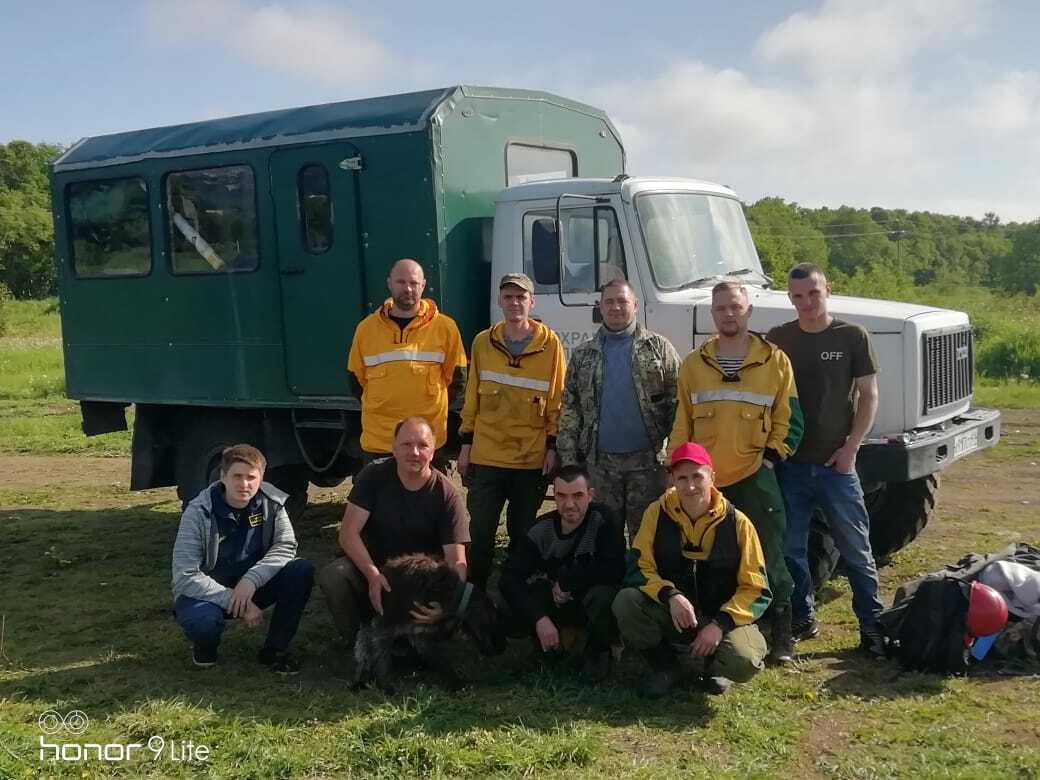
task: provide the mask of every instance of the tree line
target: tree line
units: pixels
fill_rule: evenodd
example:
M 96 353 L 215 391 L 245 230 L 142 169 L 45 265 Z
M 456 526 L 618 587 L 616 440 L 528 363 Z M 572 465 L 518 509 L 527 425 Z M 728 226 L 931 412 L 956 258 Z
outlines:
M 1034 295 L 1040 285 L 1040 219 L 1027 223 L 1003 223 L 995 213 L 987 214 L 981 219 L 898 209 L 838 207 L 809 208 L 772 196 L 745 207 L 751 231 L 766 271 L 779 280 L 798 262 L 812 262 L 826 269 L 839 287 L 897 299 L 910 287 L 945 283 Z M 54 144 L 14 141 L 0 145 L 0 283 L 16 298 L 39 298 L 56 294 L 53 229 L 46 164 L 60 155 L 62 148 Z

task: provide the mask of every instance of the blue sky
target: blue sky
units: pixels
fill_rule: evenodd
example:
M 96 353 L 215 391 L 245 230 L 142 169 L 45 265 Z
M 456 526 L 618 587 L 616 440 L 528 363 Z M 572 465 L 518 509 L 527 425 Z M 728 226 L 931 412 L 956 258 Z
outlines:
M 702 177 L 731 184 L 746 201 L 773 194 L 807 205 L 879 205 L 978 216 L 993 210 L 1006 221 L 1040 218 L 1040 4 L 1029 0 L 828 0 L 822 2 L 672 1 L 620 5 L 573 0 L 502 2 L 273 2 L 266 0 L 35 2 L 0 1 L 0 143 L 17 138 L 69 143 L 83 136 L 248 112 L 465 83 L 550 90 L 606 109 L 618 125 L 629 153 L 629 173 Z

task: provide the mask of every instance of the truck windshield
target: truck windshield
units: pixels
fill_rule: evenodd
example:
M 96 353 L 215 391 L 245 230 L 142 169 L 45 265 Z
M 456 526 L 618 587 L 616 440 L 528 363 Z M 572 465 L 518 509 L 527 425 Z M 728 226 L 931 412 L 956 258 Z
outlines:
M 728 197 L 695 193 L 647 193 L 636 196 L 636 208 L 655 284 L 661 289 L 673 290 L 707 284 L 727 275 L 752 275 L 768 281 L 762 269 L 739 201 Z

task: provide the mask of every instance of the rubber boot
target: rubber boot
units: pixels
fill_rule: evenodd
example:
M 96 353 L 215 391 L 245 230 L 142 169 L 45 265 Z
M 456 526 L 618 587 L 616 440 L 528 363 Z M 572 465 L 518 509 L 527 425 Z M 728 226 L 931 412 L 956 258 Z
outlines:
M 650 674 L 640 690 L 640 694 L 646 698 L 660 698 L 666 695 L 673 687 L 677 679 L 679 667 L 678 660 L 669 643 L 663 642 L 656 647 L 642 652 L 650 668 Z
M 769 665 L 778 666 L 785 666 L 793 662 L 795 655 L 795 647 L 792 632 L 792 611 L 790 605 L 783 607 L 775 608 L 772 612 L 770 648 L 766 660 Z

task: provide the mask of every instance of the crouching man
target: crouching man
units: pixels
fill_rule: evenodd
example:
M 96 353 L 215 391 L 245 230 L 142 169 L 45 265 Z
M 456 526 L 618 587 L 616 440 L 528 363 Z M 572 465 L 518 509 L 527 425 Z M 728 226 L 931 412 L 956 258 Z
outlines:
M 470 541 L 468 520 L 463 503 L 451 481 L 432 466 L 436 439 L 430 424 L 422 417 L 410 417 L 397 424 L 394 432 L 393 457 L 373 461 L 355 477 L 338 533 L 339 546 L 344 554 L 321 569 L 318 580 L 337 629 L 348 644 L 353 646 L 362 621 L 369 621 L 374 613 L 383 614 L 382 597 L 391 587 L 379 568 L 389 559 L 412 553 L 427 553 L 444 559 L 455 571 L 462 582 L 466 580 L 465 544 Z M 443 618 L 445 605 L 417 605 L 412 617 L 419 623 L 433 623 Z
M 219 481 L 204 489 L 183 511 L 173 551 L 172 576 L 175 616 L 193 646 L 194 665 L 208 668 L 218 662 L 218 646 L 227 617 L 240 618 L 249 629 L 261 624 L 263 609 L 275 605 L 266 640 L 257 657 L 260 663 L 283 675 L 298 673 L 298 664 L 286 652 L 295 633 L 313 585 L 314 567 L 309 561 L 295 558 L 297 543 L 285 506 L 287 495 L 262 479 L 267 463 L 261 452 L 250 445 L 239 444 L 223 450 Z
M 511 550 L 500 583 L 501 593 L 518 618 L 536 635 L 543 653 L 561 652 L 560 625 L 582 626 L 587 634 L 581 675 L 590 681 L 599 681 L 609 675 L 611 655 L 609 651 L 613 630 L 611 607 L 623 576 L 626 545 L 620 521 L 607 506 L 594 502 L 589 474 L 583 466 L 567 465 L 558 472 L 553 483 L 557 509 L 539 517 L 522 540 Z
M 755 623 L 771 602 L 762 550 L 752 523 L 715 489 L 713 464 L 709 453 L 698 443 L 685 443 L 674 451 L 670 460 L 670 486 L 663 496 L 647 508 L 632 548 L 624 587 L 612 606 L 625 644 L 643 651 L 652 671 L 641 692 L 654 698 L 665 695 L 674 685 L 678 670 L 678 654 L 688 654 L 703 661 L 702 687 L 709 693 L 722 693 L 734 682 L 747 682 L 761 669 L 768 648 Z

